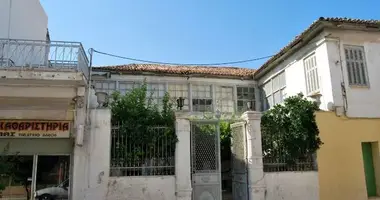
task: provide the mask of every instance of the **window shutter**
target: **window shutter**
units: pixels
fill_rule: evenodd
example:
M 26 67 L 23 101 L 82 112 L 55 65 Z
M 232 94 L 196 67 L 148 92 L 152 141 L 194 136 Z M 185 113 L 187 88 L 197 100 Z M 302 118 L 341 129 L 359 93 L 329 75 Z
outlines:
M 346 46 L 345 45 L 344 50 L 346 61 L 347 72 L 349 83 L 349 85 L 367 86 L 368 84 L 368 77 L 366 65 L 364 52 L 364 48 L 361 46 Z

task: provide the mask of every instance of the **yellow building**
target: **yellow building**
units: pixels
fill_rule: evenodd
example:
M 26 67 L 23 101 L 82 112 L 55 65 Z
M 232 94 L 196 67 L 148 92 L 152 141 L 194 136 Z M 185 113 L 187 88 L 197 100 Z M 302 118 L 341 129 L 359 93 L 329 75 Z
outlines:
M 320 133 L 321 138 L 324 143 L 318 153 L 318 163 L 320 194 L 320 200 L 356 200 L 379 199 L 380 195 L 380 152 L 379 148 L 380 134 L 380 119 L 355 119 L 336 116 L 334 112 L 318 112 L 316 118 Z

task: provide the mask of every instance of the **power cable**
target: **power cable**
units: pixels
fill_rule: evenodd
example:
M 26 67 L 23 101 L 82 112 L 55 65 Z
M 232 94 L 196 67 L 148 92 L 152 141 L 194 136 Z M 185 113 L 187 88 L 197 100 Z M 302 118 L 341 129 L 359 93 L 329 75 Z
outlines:
M 268 58 L 272 57 L 273 55 L 255 58 L 243 60 L 227 62 L 217 63 L 207 63 L 189 64 L 191 63 L 186 64 L 180 63 L 164 62 L 148 60 L 146 60 L 134 58 L 122 56 L 109 53 L 98 51 L 94 49 L 93 48 L 93 52 L 104 55 L 117 58 L 133 61 L 146 63 L 153 64 L 160 64 L 173 65 L 192 66 L 198 65 L 199 66 L 209 66 L 226 65 L 237 64 L 251 62 Z

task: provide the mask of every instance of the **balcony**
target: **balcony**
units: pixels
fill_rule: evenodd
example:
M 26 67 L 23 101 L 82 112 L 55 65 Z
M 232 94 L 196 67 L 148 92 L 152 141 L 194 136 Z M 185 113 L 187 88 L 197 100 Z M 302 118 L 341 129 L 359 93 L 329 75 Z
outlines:
M 66 84 L 85 85 L 89 76 L 88 60 L 85 52 L 80 42 L 50 41 L 22 40 L 16 39 L 0 39 L 0 74 L 1 78 L 0 83 L 6 81 L 12 81 L 18 83 L 28 81 L 28 82 L 35 81 L 32 83 L 50 84 L 45 81 L 55 81 L 54 84 Z

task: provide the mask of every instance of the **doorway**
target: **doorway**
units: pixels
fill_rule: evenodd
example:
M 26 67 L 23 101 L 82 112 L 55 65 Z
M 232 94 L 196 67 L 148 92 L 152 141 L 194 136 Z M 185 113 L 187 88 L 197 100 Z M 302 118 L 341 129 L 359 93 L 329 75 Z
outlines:
M 17 155 L 2 155 L 0 167 L 0 188 L 1 192 L 0 199 L 13 200 L 67 200 L 69 196 L 70 159 L 70 155 L 35 155 L 31 156 Z

